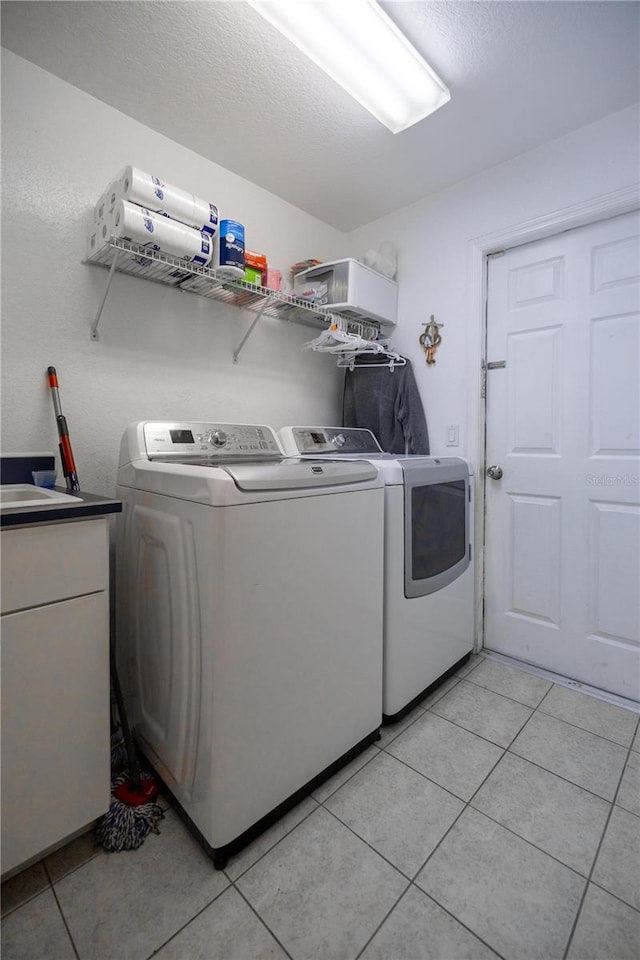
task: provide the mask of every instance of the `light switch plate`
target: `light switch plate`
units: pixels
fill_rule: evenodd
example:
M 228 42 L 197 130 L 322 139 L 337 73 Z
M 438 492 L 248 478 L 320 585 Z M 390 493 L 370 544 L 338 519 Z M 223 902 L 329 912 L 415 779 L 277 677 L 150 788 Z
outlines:
M 450 424 L 445 427 L 446 436 L 445 441 L 447 447 L 459 447 L 459 424 Z

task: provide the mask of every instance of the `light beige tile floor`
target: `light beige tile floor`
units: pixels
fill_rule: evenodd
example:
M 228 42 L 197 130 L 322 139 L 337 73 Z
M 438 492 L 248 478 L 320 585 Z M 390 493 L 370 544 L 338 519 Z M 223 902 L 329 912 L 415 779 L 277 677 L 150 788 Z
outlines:
M 87 835 L 3 884 L 2 960 L 164 960 L 471 960 L 547 958 L 561 960 L 636 960 L 640 954 L 640 836 L 638 715 L 480 655 L 396 726 L 383 728 L 383 738 L 217 872 L 172 809 L 138 852 L 106 855 Z

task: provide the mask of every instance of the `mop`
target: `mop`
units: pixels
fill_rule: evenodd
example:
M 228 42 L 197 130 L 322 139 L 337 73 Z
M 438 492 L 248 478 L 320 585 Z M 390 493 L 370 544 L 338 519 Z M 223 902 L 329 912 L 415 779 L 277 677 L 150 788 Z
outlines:
M 128 770 L 113 773 L 111 784 L 111 799 L 109 810 L 98 822 L 96 840 L 107 852 L 119 852 L 139 848 L 150 832 L 159 833 L 158 822 L 164 818 L 164 812 L 156 803 L 159 784 L 151 774 L 141 771 L 128 724 L 116 664 L 114 644 L 111 644 L 110 653 L 112 682 L 128 764 Z M 120 742 L 112 743 L 112 767 L 120 751 Z
M 111 799 L 109 809 L 98 823 L 96 840 L 109 852 L 138 849 L 150 832 L 160 833 L 156 824 L 165 817 L 162 810 L 155 802 L 158 792 L 158 783 L 151 775 L 141 770 L 130 733 L 117 671 L 114 642 L 110 642 L 111 680 L 115 696 L 122 737 L 112 740 L 112 770 L 119 765 L 118 758 L 123 742 L 128 762 L 128 772 L 117 773 L 111 780 Z M 63 471 L 69 490 L 76 491 L 80 489 L 67 423 L 62 411 L 59 395 L 59 384 L 55 367 L 49 366 L 47 371 L 60 442 L 59 447 Z

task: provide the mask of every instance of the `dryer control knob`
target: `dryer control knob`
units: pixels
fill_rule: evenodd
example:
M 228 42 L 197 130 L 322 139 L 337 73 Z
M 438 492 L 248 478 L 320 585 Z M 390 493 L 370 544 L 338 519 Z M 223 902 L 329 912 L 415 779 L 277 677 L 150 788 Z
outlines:
M 218 447 L 222 447 L 226 444 L 227 440 L 227 435 L 224 431 L 220 430 L 216 430 L 209 433 L 207 438 L 210 443 L 214 446 Z

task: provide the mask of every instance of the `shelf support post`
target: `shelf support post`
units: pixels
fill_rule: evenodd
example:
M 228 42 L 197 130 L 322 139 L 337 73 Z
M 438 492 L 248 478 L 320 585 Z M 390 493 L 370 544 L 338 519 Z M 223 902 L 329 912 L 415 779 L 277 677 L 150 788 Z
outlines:
M 120 254 L 120 250 L 115 250 L 113 260 L 109 272 L 106 288 L 91 329 L 91 340 L 98 341 L 99 337 L 97 330 L 106 301 Z
M 266 306 L 269 301 L 265 299 L 251 324 L 233 354 L 233 363 L 237 363 L 241 351 L 244 345 L 252 333 L 255 327 L 259 321 Z

